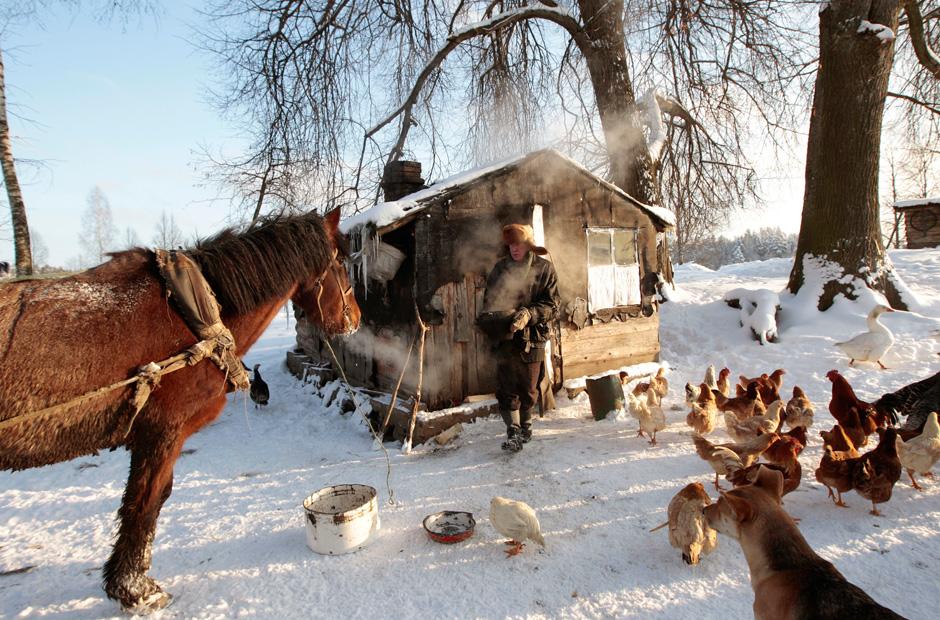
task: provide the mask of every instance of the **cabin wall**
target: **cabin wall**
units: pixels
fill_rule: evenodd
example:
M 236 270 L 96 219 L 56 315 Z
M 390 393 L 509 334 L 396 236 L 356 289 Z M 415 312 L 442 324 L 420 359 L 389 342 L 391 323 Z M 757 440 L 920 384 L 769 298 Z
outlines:
M 568 327 L 562 327 L 562 343 L 561 350 L 564 360 L 562 371 L 564 380 L 597 373 L 643 362 L 658 361 L 660 352 L 659 331 L 659 316 L 657 312 L 648 317 L 640 316 L 624 321 L 612 321 L 589 326 L 579 330 Z
M 904 209 L 906 236 L 906 247 L 910 249 L 929 248 L 940 246 L 940 204 L 914 208 Z

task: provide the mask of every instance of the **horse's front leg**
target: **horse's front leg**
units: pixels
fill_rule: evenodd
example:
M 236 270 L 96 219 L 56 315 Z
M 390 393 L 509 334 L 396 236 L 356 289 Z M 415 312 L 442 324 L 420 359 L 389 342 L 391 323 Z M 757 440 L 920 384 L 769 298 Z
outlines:
M 147 573 L 151 564 L 151 547 L 157 519 L 162 506 L 172 491 L 173 467 L 182 446 L 182 432 L 149 432 L 137 433 L 131 446 L 130 472 L 118 516 L 120 522 L 117 539 L 103 572 L 105 591 L 109 598 L 117 600 L 125 611 L 139 614 L 151 612 L 166 606 L 171 599 Z

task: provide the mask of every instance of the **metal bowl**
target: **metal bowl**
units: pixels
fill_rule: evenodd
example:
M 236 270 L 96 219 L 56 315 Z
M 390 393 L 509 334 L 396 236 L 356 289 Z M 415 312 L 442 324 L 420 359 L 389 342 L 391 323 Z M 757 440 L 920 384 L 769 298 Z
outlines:
M 453 544 L 467 539 L 472 536 L 475 526 L 475 522 L 472 513 L 457 511 L 443 511 L 426 516 L 423 522 L 423 527 L 431 539 L 437 542 L 445 544 Z

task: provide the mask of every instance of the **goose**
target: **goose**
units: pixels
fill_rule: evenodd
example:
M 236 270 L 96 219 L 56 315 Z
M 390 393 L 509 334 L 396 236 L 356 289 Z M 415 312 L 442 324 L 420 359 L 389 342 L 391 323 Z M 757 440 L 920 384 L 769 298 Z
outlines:
M 879 316 L 885 312 L 894 312 L 892 308 L 879 304 L 870 311 L 867 318 L 868 331 L 857 335 L 847 341 L 834 344 L 850 358 L 849 366 L 853 365 L 854 361 L 862 361 L 877 362 L 883 370 L 887 368 L 880 360 L 894 343 L 894 337 L 891 331 L 878 320 Z
M 260 364 L 255 364 L 253 368 L 253 378 L 250 383 L 250 389 L 249 394 L 251 399 L 255 404 L 256 409 L 260 406 L 267 406 L 269 398 L 269 388 L 266 382 L 262 378 L 259 371 Z

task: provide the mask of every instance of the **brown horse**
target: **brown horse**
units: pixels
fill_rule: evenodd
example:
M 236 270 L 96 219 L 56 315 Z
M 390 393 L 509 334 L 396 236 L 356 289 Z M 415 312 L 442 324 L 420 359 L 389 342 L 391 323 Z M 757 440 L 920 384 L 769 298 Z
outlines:
M 52 280 L 26 280 L 0 285 L 0 420 L 0 469 L 17 470 L 55 463 L 122 445 L 131 452 L 129 476 L 120 509 L 117 539 L 104 568 L 104 589 L 109 597 L 119 601 L 125 610 L 145 613 L 164 607 L 171 599 L 147 573 L 151 563 L 151 545 L 159 512 L 171 492 L 174 464 L 186 439 L 218 416 L 225 405 L 229 386 L 221 369 L 208 360 L 164 376 L 137 417 L 129 407 L 134 385 L 118 389 L 80 404 L 41 415 L 27 415 L 134 375 L 141 365 L 162 360 L 186 350 L 197 341 L 166 296 L 153 253 L 142 248 L 114 254 L 109 262 L 75 276 Z M 238 235 L 229 229 L 184 252 L 197 263 L 221 305 L 221 319 L 234 335 L 239 357 L 252 346 L 288 299 L 304 310 L 308 319 L 329 333 L 350 333 L 359 326 L 360 313 L 347 279 L 345 238 L 338 231 L 338 210 L 322 218 L 315 214 L 270 218 Z

